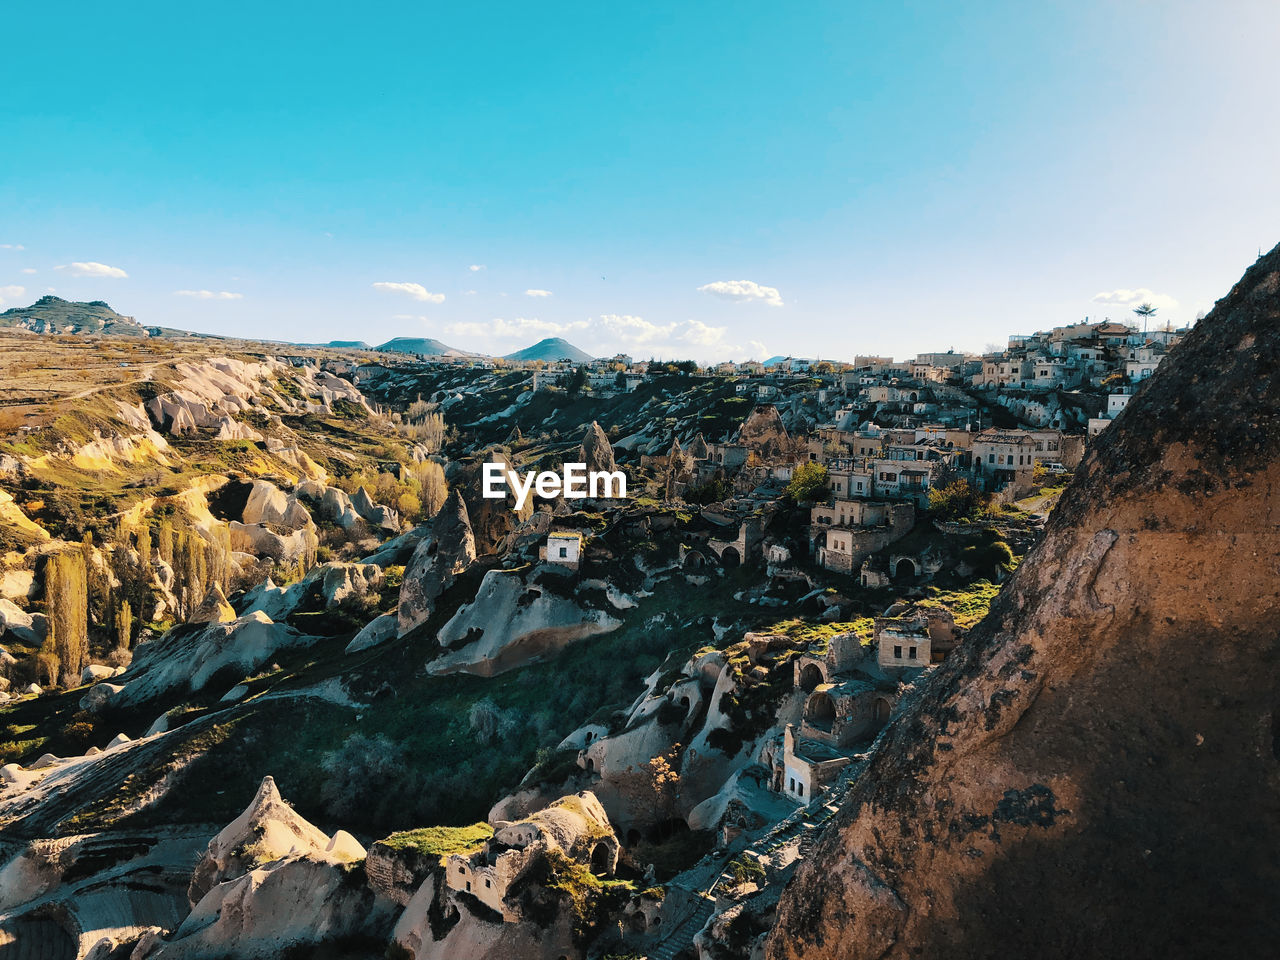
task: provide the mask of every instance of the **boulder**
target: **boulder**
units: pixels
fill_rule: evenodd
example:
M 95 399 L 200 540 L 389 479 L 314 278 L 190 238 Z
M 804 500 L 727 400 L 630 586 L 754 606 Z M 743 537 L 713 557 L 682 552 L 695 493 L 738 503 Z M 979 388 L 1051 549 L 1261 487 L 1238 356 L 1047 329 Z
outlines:
M 278 562 L 293 562 L 305 555 L 315 544 L 315 534 L 308 528 L 298 529 L 286 535 L 277 534 L 263 524 L 245 524 L 232 520 L 229 525 L 233 550 L 271 559 Z
M 327 487 L 321 497 L 318 509 L 321 517 L 335 523 L 345 529 L 349 529 L 362 520 L 356 511 L 348 495 L 343 491 L 334 487 Z
M 393 532 L 398 532 L 400 528 L 399 518 L 395 511 L 388 507 L 374 503 L 365 489 L 362 485 L 357 489 L 356 493 L 351 499 L 351 504 L 356 513 L 373 528 Z
M 287 619 L 304 599 L 312 581 L 310 573 L 304 580 L 296 582 L 288 587 L 277 587 L 269 576 L 262 583 L 246 592 L 240 602 L 242 606 L 241 616 L 260 611 L 272 621 L 281 622 Z
M 323 853 L 294 855 L 266 864 L 210 889 L 169 939 L 155 941 L 145 953 L 133 952 L 134 960 L 202 960 L 211 957 L 235 957 L 244 960 L 276 960 L 283 956 L 325 956 L 317 948 L 343 941 L 387 940 L 393 920 L 389 903 L 378 901 L 367 883 L 352 881 L 350 861 Z M 312 947 L 314 954 L 298 952 Z
M 272 523 L 283 524 L 286 512 L 289 508 L 290 502 L 289 497 L 280 489 L 268 481 L 260 479 L 250 481 L 250 488 L 240 519 L 243 523 L 249 524 Z
M 82 671 L 80 679 L 82 684 L 94 683 L 100 680 L 107 679 L 115 676 L 116 672 L 115 668 L 103 665 L 96 664 L 86 665 Z
M 34 571 L 25 569 L 16 568 L 0 571 L 0 598 L 15 599 L 31 598 L 36 593 Z
M 212 839 L 194 872 L 187 896 L 194 907 L 210 889 L 221 883 L 243 875 L 258 865 L 295 854 L 319 854 L 329 845 L 329 837 L 298 814 L 281 797 L 273 777 L 265 776 L 248 807 Z
M 124 689 L 123 685 L 100 682 L 91 687 L 79 701 L 79 709 L 95 712 L 100 710 L 112 701 Z
M 706 441 L 702 432 L 699 431 L 689 447 L 688 454 L 693 460 L 707 460 L 710 456 L 710 451 Z
M 48 625 L 47 620 L 43 614 L 31 614 L 24 611 L 8 599 L 0 599 L 0 636 L 8 635 L 25 644 L 35 646 L 41 645 L 47 635 Z
M 760 404 L 755 407 L 739 429 L 735 442 L 746 448 L 766 462 L 790 458 L 793 453 L 793 445 L 779 414 L 777 407 L 771 404 Z
M 201 605 L 189 619 L 188 623 L 221 623 L 230 622 L 236 619 L 236 612 L 227 600 L 220 586 L 215 583 L 210 589 Z
M 331 609 L 347 601 L 365 597 L 368 593 L 381 587 L 385 577 L 383 569 L 376 564 L 354 563 L 328 563 L 320 567 L 321 592 L 326 609 Z
M 374 618 L 359 631 L 346 647 L 344 652 L 350 654 L 372 647 L 398 636 L 398 619 L 396 613 L 388 613 Z

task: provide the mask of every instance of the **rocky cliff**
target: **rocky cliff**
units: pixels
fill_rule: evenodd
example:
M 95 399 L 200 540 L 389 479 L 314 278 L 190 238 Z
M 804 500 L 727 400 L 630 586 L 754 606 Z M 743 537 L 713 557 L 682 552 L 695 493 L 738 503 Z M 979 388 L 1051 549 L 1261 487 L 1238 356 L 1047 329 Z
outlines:
M 1050 522 L 1046 536 L 963 647 L 934 675 L 919 701 L 890 727 L 835 823 L 785 893 L 765 952 L 772 960 L 891 957 L 1245 956 L 1270 954 L 1280 928 L 1280 633 L 1280 246 L 1261 259 L 1178 347 L 1093 448 Z

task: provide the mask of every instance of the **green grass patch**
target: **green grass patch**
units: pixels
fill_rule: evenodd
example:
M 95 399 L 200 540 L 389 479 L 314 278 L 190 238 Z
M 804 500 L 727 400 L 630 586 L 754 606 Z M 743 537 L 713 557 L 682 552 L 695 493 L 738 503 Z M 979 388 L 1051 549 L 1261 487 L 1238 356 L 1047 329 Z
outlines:
M 1001 587 L 986 580 L 978 580 L 969 585 L 967 589 L 946 590 L 930 587 L 927 594 L 930 601 L 946 606 L 952 613 L 957 626 L 965 628 L 973 627 L 984 618 Z
M 479 822 L 466 826 L 435 826 L 394 833 L 380 841 L 385 846 L 396 851 L 415 851 L 425 856 L 440 857 L 442 864 L 446 856 L 471 852 L 478 848 L 493 835 L 493 828 L 486 822 Z

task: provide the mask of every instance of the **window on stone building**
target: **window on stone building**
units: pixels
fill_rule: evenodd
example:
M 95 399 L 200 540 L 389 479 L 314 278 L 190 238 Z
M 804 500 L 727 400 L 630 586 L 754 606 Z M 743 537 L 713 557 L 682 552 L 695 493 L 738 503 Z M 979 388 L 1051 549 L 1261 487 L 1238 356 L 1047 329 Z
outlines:
M 914 660 L 917 656 L 917 647 L 913 646 L 909 648 L 908 658 Z
M 894 659 L 902 659 L 902 647 L 899 645 L 895 645 L 893 649 L 894 649 Z

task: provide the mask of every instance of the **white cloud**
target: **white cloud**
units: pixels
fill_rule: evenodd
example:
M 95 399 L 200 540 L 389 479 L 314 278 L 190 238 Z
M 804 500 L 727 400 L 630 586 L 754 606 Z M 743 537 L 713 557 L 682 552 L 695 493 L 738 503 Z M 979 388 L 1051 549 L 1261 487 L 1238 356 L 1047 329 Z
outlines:
M 677 325 L 673 323 L 665 325 L 658 325 L 637 316 L 612 314 L 599 317 L 599 324 L 606 336 L 612 339 L 635 345 L 665 341 L 671 336 Z
M 6 301 L 22 297 L 25 293 L 25 287 L 18 285 L 8 285 L 6 286 L 0 286 L 0 305 L 3 305 Z
M 552 297 L 552 292 L 544 289 L 528 289 L 523 292 L 526 296 L 538 298 Z
M 64 265 L 59 265 L 55 269 L 62 271 L 67 271 L 70 275 L 78 277 L 123 279 L 129 276 L 123 269 L 96 262 L 74 262 Z
M 441 303 L 446 299 L 444 294 L 432 293 L 425 289 L 421 284 L 409 282 L 373 282 L 372 287 L 380 291 L 405 294 L 419 301 L 434 303 Z
M 581 320 L 565 321 L 523 317 L 453 322 L 440 328 L 440 336 L 456 346 L 493 352 L 506 352 L 513 346 L 524 346 L 546 337 L 565 337 L 586 350 L 604 356 L 621 351 L 638 355 L 680 359 L 718 360 L 751 356 L 769 356 L 763 344 L 752 341 L 747 348 L 727 341 L 728 327 L 711 325 L 698 320 L 656 323 L 639 316 L 624 314 L 606 314 Z
M 473 264 L 468 267 L 469 271 L 473 272 L 477 272 L 485 269 L 485 265 L 479 264 Z
M 751 340 L 746 344 L 750 349 L 749 357 L 755 359 L 763 360 L 769 358 L 770 355 L 766 347 L 762 342 L 755 340 Z
M 202 289 L 200 290 L 181 290 L 175 291 L 175 296 L 180 296 L 206 300 L 236 300 L 244 298 L 242 294 L 225 291 L 216 292 Z
M 471 337 L 489 340 L 511 341 L 561 336 L 586 329 L 590 324 L 586 321 L 574 321 L 563 323 L 532 318 L 519 317 L 509 321 L 503 318 L 497 318 L 484 322 L 461 322 L 444 326 L 445 335 L 460 337 Z
M 731 281 L 717 281 L 698 287 L 698 291 L 735 302 L 745 302 L 758 301 L 773 306 L 784 306 L 779 291 L 775 288 L 761 285 L 749 280 L 733 280 Z
M 677 322 L 655 323 L 634 315 L 603 315 L 592 320 L 584 342 L 601 355 L 615 352 L 621 347 L 626 352 L 668 358 L 687 359 L 691 355 L 702 360 L 720 360 L 745 355 L 744 347 L 726 341 L 728 327 L 713 326 L 694 319 Z M 763 345 L 757 345 L 759 352 L 763 353 Z
M 723 345 L 727 327 L 714 327 L 697 320 L 688 320 L 679 338 L 683 342 L 703 347 L 715 347 Z
M 4 244 L 0 244 L 0 249 L 19 251 L 25 250 L 25 246 L 21 244 L 10 244 L 6 243 Z
M 1111 291 L 1100 292 L 1092 298 L 1093 302 L 1107 305 L 1134 306 L 1144 303 L 1148 303 L 1160 309 L 1175 309 L 1179 303 L 1171 296 L 1156 293 L 1148 288 L 1139 288 L 1133 289 L 1119 288 Z
M 477 294 L 477 291 L 473 289 L 470 289 L 463 292 L 463 296 L 473 296 Z
M 37 273 L 37 270 L 34 268 L 24 268 L 22 271 L 23 274 L 30 275 Z

